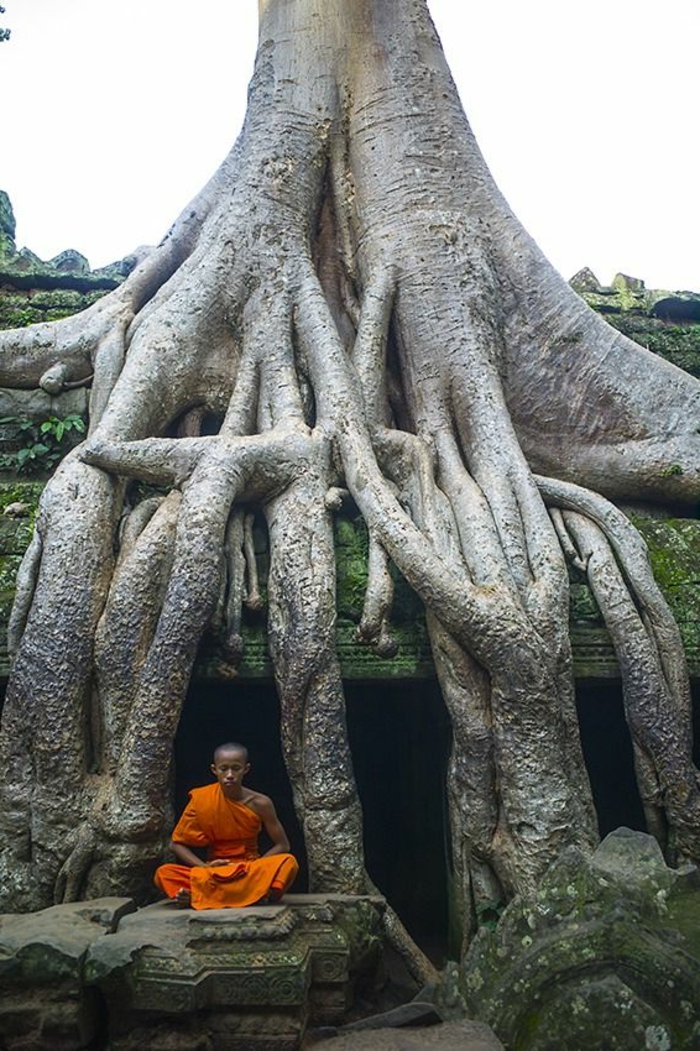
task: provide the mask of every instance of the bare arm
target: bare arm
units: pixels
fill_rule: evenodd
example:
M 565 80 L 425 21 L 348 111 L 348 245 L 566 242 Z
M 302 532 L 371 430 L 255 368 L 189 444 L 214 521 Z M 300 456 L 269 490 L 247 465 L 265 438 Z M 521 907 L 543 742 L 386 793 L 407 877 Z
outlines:
M 289 841 L 286 833 L 276 813 L 274 805 L 268 797 L 262 797 L 257 808 L 267 834 L 273 845 L 267 850 L 263 856 L 269 856 L 289 852 Z

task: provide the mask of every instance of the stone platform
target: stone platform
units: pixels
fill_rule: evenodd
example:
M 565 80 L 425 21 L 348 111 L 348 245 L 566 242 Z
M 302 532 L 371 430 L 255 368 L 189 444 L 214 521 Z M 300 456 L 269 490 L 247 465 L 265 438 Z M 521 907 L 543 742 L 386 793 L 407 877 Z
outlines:
M 108 898 L 50 908 L 31 915 L 0 916 L 0 1045 L 4 1051 L 103 1051 L 231 1051 L 298 1051 L 308 1026 L 338 1025 L 346 1015 L 358 988 L 374 985 L 381 971 L 382 947 L 380 934 L 381 898 L 340 896 L 287 895 L 279 905 L 232 910 L 193 911 L 162 902 L 138 910 L 131 899 Z

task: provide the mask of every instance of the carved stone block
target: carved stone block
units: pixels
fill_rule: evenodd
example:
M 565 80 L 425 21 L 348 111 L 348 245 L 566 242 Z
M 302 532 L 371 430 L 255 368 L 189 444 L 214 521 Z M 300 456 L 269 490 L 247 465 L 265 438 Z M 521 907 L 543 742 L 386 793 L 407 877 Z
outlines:
M 560 1051 L 564 1047 L 584 1051 L 600 1051 L 603 1034 L 606 1046 L 617 1051 L 671 1051 L 693 1051 L 700 1046 L 700 874 L 693 868 L 668 869 L 655 839 L 643 833 L 620 828 L 606 838 L 591 858 L 570 847 L 544 877 L 536 898 L 515 898 L 507 907 L 495 931 L 480 930 L 465 960 L 464 985 L 468 1007 L 474 1015 L 492 1026 L 505 1045 L 524 1051 Z
M 106 898 L 90 902 L 58 906 L 27 915 L 5 915 L 0 917 L 0 1035 L 5 1051 L 34 1051 L 51 1048 L 57 1051 L 75 1051 L 88 1047 L 97 1037 L 104 1025 L 104 1013 L 99 992 L 84 985 L 83 966 L 90 946 L 116 929 L 120 918 L 136 908 L 130 898 Z
M 281 905 L 234 910 L 186 911 L 167 901 L 137 911 L 131 899 L 108 899 L 55 907 L 36 914 L 0 917 L 0 1047 L 5 1051 L 81 1051 L 106 1046 L 112 1051 L 248 1051 L 297 1051 L 308 1024 L 332 1024 L 341 1021 L 351 1001 L 358 976 L 370 980 L 382 957 L 379 921 L 382 899 L 335 896 L 289 895 Z
M 222 1051 L 235 1045 L 237 1051 L 290 1051 L 298 1047 L 308 1023 L 326 1024 L 340 1021 L 351 1002 L 356 972 L 377 966 L 380 960 L 379 899 L 294 895 L 279 905 L 233 910 L 183 911 L 166 902 L 150 906 L 125 919 L 106 945 L 95 945 L 86 964 L 86 981 L 100 989 L 108 1005 L 110 1051 L 132 1051 L 147 1046 L 155 1051 Z

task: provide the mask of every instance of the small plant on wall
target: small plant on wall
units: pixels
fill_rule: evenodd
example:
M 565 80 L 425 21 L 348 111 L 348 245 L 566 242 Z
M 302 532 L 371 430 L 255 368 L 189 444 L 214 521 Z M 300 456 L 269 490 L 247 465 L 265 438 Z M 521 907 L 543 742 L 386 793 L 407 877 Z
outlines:
M 11 416 L 0 418 L 0 424 L 15 424 L 20 432 L 21 445 L 19 449 L 0 454 L 0 470 L 26 474 L 32 474 L 48 472 L 64 457 L 72 444 L 66 441 L 67 436 L 83 434 L 86 429 L 85 419 L 77 414 L 71 414 L 63 418 L 53 416 L 43 421 L 38 421 Z

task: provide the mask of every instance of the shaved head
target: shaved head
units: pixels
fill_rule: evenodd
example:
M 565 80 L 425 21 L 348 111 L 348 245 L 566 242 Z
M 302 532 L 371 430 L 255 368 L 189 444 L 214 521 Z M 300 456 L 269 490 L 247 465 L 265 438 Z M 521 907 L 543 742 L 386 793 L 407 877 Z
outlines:
M 228 742 L 218 745 L 214 751 L 213 758 L 214 764 L 217 764 L 221 755 L 234 752 L 242 755 L 247 763 L 248 759 L 248 751 L 245 745 L 235 742 Z

